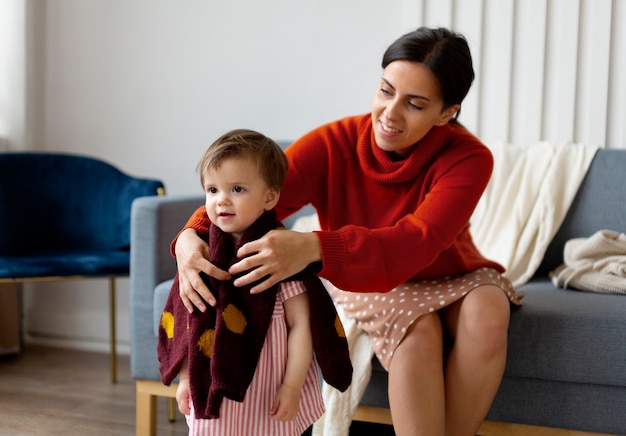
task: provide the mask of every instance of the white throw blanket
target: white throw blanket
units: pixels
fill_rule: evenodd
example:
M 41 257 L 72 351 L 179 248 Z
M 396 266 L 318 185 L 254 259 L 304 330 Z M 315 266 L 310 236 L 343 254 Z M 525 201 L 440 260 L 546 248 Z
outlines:
M 486 257 L 498 261 L 507 268 L 507 275 L 516 287 L 521 285 L 531 277 L 539 265 L 547 247 L 561 223 L 595 154 L 597 147 L 575 144 L 554 145 L 543 142 L 532 146 L 526 147 L 498 144 L 491 149 L 495 160 L 494 174 L 471 220 L 472 234 L 478 248 Z M 352 419 L 371 376 L 371 360 L 373 352 L 368 336 L 357 325 L 356 321 L 346 316 L 341 306 L 337 304 L 337 311 L 342 320 L 347 337 L 353 366 L 353 383 L 343 394 L 324 383 L 322 393 L 327 411 L 313 427 L 313 436 L 348 436 Z M 310 231 L 319 229 L 318 217 L 314 214 L 297 220 L 292 229 L 299 231 Z
M 564 249 L 564 264 L 555 269 L 550 275 L 555 285 L 564 288 L 570 287 L 578 290 L 612 294 L 626 294 L 626 234 L 608 230 L 601 230 L 587 238 L 575 238 L 566 242 Z
M 548 246 L 563 221 L 594 156 L 598 147 L 589 145 L 566 143 L 560 145 L 543 142 L 527 147 L 497 144 L 491 148 L 495 161 L 493 175 L 471 219 L 471 231 L 474 242 L 483 255 L 502 264 L 506 269 L 505 276 L 510 279 L 515 287 L 522 285 L 535 273 L 541 262 Z
M 326 412 L 313 426 L 313 436 L 348 436 L 352 418 L 367 386 L 371 377 L 371 360 L 374 354 L 368 335 L 359 328 L 356 321 L 346 315 L 341 305 L 335 304 L 336 308 L 346 333 L 353 369 L 353 376 L 351 386 L 343 393 L 324 382 L 322 391 Z M 297 218 L 291 230 L 303 232 L 308 232 L 320 229 L 317 213 Z M 328 287 L 333 285 L 324 282 Z
M 324 382 L 322 391 L 326 412 L 313 426 L 313 436 L 348 436 L 352 419 L 371 377 L 371 360 L 374 354 L 368 335 L 359 328 L 355 320 L 347 316 L 340 305 L 336 305 L 338 314 L 342 321 L 348 342 L 351 360 L 353 365 L 353 377 L 351 386 L 343 393 Z

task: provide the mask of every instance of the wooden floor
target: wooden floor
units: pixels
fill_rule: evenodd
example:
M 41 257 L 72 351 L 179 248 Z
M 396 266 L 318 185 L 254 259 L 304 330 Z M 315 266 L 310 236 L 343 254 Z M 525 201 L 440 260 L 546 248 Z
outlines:
M 30 346 L 16 356 L 0 356 L 0 436 L 35 435 L 65 435 L 70 436 L 135 435 L 135 385 L 130 376 L 128 356 L 120 356 L 118 362 L 118 384 L 111 384 L 109 380 L 109 358 L 107 354 L 94 353 Z M 159 401 L 158 436 L 187 435 L 187 427 L 182 417 L 172 424 L 167 421 L 166 400 Z
M 20 354 L 11 356 L 0 356 L 0 436 L 42 435 L 89 436 L 124 435 L 131 436 L 135 434 L 135 382 L 131 379 L 128 356 L 118 356 L 118 382 L 112 385 L 109 380 L 109 355 L 36 346 L 28 346 Z M 170 423 L 167 418 L 167 402 L 162 397 L 158 403 L 157 436 L 187 435 L 187 427 L 183 418 L 180 414 L 175 423 Z M 349 435 L 354 436 L 373 434 L 380 436 L 390 436 L 394 434 L 390 426 L 362 423 L 354 423 Z

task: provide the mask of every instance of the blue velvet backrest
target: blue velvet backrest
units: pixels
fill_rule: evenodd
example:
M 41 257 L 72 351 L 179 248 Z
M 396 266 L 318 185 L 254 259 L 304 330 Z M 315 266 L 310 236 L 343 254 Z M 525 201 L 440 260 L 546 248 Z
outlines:
M 125 174 L 110 164 L 93 158 L 69 154 L 32 152 L 18 153 L 0 153 L 0 255 L 25 254 L 44 251 L 83 250 L 128 250 L 130 243 L 130 215 L 132 200 L 142 196 L 157 195 L 159 189 L 163 189 L 163 184 L 157 180 L 136 178 Z

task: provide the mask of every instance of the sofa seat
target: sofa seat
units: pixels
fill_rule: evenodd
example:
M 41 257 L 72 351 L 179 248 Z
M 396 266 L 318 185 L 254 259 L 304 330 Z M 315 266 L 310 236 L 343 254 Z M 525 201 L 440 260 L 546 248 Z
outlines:
M 155 287 L 153 301 L 154 299 L 153 322 L 154 327 L 153 332 L 158 341 L 158 331 L 160 324 L 162 312 L 169 294 L 171 288 L 173 283 L 173 278 L 159 284 Z
M 618 295 L 601 295 L 594 293 L 558 288 L 546 280 L 533 280 L 521 287 L 518 291 L 526 293 L 523 310 L 513 310 L 509 330 L 510 337 L 506 372 L 507 376 L 535 378 L 554 381 L 610 385 L 626 387 L 626 372 L 617 369 L 626 361 L 626 347 L 616 345 L 624 343 L 626 328 L 626 297 Z
M 626 349 L 623 345 L 626 338 L 626 297 L 619 295 L 608 295 L 557 288 L 546 278 L 532 280 L 518 289 L 526 293 L 522 309 L 513 311 L 509 328 L 507 365 L 502 383 L 488 416 L 489 420 L 523 423 L 551 427 L 562 427 L 613 434 L 623 434 L 626 414 Z
M 90 250 L 76 250 L 72 251 L 52 251 L 33 253 L 26 256 L 0 256 L 0 277 L 26 277 L 30 278 L 51 277 L 90 276 L 88 277 L 119 275 L 128 275 L 129 269 L 130 254 L 128 250 L 112 251 Z

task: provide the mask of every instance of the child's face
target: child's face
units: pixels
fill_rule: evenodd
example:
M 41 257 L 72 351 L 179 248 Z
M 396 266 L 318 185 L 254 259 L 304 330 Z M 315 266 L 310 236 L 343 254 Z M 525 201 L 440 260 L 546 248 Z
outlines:
M 207 168 L 204 173 L 204 188 L 206 197 L 205 204 L 208 216 L 212 222 L 225 232 L 233 235 L 236 241 L 240 239 L 244 231 L 260 217 L 264 211 L 272 209 L 278 200 L 279 194 L 275 189 L 269 188 L 263 179 L 256 165 L 251 159 L 237 157 L 224 160 L 217 169 Z

